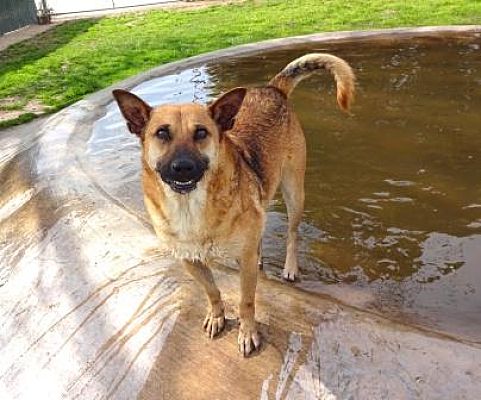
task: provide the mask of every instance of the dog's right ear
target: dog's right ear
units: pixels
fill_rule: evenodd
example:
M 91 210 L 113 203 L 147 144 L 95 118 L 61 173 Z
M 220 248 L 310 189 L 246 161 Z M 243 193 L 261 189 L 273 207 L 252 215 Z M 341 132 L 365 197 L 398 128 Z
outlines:
M 208 107 L 212 117 L 222 131 L 226 131 L 232 129 L 235 121 L 235 118 L 242 105 L 247 89 L 240 87 L 231 90 L 223 95 Z
M 126 120 L 129 131 L 142 138 L 144 129 L 149 119 L 152 108 L 140 98 L 133 94 L 125 90 L 117 89 L 112 92 L 113 95 L 120 109 L 123 116 Z

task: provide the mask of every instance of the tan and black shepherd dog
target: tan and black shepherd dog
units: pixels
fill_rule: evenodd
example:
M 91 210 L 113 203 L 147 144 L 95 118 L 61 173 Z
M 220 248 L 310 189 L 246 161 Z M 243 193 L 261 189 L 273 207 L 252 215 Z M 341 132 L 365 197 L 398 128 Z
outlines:
M 255 296 L 260 245 L 266 218 L 266 210 L 280 184 L 288 215 L 287 253 L 283 273 L 284 279 L 293 280 L 299 275 L 297 256 L 297 232 L 303 211 L 304 195 L 304 177 L 306 165 L 306 145 L 303 130 L 287 98 L 296 84 L 318 70 L 325 69 L 333 75 L 337 84 L 337 100 L 341 109 L 348 110 L 354 93 L 355 79 L 351 67 L 340 58 L 327 54 L 308 54 L 290 63 L 263 88 L 234 88 L 207 106 L 196 104 L 169 104 L 153 108 L 132 93 L 122 90 L 114 90 L 113 94 L 127 123 L 129 130 L 140 138 L 142 150 L 142 179 L 145 203 L 162 248 L 178 259 L 204 288 L 209 301 L 209 306 L 203 327 L 211 339 L 223 330 L 225 320 L 223 303 L 209 266 L 213 261 L 234 260 L 240 267 L 239 350 L 245 357 L 262 344 L 255 320 Z

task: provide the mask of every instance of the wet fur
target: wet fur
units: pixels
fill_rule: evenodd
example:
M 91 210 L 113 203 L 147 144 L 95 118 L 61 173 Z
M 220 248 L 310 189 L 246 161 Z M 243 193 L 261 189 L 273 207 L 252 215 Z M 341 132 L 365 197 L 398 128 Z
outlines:
M 305 138 L 299 122 L 288 101 L 288 96 L 298 82 L 316 70 L 324 68 L 332 72 L 337 82 L 339 106 L 346 110 L 354 92 L 354 76 L 349 66 L 337 57 L 323 54 L 313 54 L 295 60 L 270 81 L 269 86 L 258 88 L 237 88 L 226 94 L 208 107 L 194 104 L 168 105 L 153 109 L 130 93 L 116 90 L 114 94 L 131 131 L 140 137 L 142 145 L 142 181 L 145 204 L 162 247 L 165 252 L 180 260 L 206 291 L 210 307 L 203 327 L 212 338 L 223 329 L 224 313 L 220 295 L 208 266 L 212 261 L 237 262 L 240 266 L 241 285 L 239 349 L 245 356 L 260 345 L 260 341 L 255 322 L 255 293 L 257 274 L 258 252 L 266 217 L 266 209 L 280 185 L 286 203 L 289 219 L 287 253 L 283 276 L 291 281 L 298 276 L 297 253 L 297 230 L 303 212 L 306 151 Z M 209 159 L 209 167 L 195 190 L 187 194 L 174 193 L 155 171 L 157 163 L 168 159 L 176 148 L 185 148 Z M 172 144 L 160 144 L 155 135 L 156 128 L 167 121 L 177 133 Z M 191 141 L 192 126 L 200 123 L 210 131 L 209 139 L 200 143 Z

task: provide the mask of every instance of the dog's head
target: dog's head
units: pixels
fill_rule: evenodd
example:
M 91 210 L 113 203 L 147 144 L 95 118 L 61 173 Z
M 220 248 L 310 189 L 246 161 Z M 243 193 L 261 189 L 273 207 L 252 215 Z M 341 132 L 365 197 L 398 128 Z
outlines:
M 246 88 L 236 88 L 225 94 L 208 107 L 197 104 L 165 105 L 153 108 L 132 93 L 122 90 L 114 90 L 113 94 L 126 121 L 129 130 L 140 138 L 143 148 L 143 156 L 149 168 L 156 172 L 161 180 L 175 192 L 181 194 L 185 194 L 193 191 L 209 169 L 217 167 L 219 154 L 219 144 L 222 139 L 223 132 L 231 129 L 246 93 Z

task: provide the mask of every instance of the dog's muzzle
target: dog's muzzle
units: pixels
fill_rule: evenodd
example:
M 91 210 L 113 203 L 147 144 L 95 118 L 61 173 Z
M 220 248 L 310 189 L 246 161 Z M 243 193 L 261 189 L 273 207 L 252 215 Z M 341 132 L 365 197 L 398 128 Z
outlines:
M 174 192 L 181 194 L 186 194 L 192 191 L 197 187 L 197 183 L 201 180 L 208 166 L 208 161 L 205 157 L 199 156 L 189 153 L 182 152 L 174 155 L 169 162 L 161 163 L 156 168 L 162 180 L 169 185 Z

